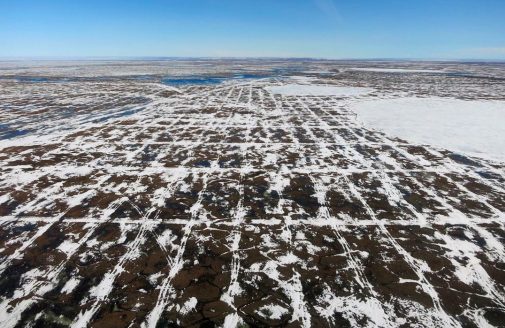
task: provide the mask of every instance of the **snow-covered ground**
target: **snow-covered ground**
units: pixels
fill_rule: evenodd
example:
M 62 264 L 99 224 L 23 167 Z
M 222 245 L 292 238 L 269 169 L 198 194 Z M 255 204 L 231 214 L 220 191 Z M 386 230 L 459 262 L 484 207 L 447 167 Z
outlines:
M 275 94 L 279 94 L 287 96 L 329 96 L 344 97 L 364 95 L 373 91 L 371 88 L 355 87 L 332 86 L 330 85 L 317 85 L 295 84 L 285 84 L 287 85 L 275 86 L 269 86 L 265 88 L 268 91 Z
M 0 62 L 0 327 L 158 327 L 163 326 L 274 327 L 475 327 L 502 326 L 505 321 L 505 245 L 505 164 L 465 156 L 432 146 L 403 141 L 365 126 L 358 120 L 352 105 L 360 101 L 370 101 L 374 110 L 382 103 L 390 116 L 392 99 L 409 94 L 479 99 L 479 103 L 505 97 L 505 83 L 498 79 L 505 69 L 497 65 L 418 63 L 328 63 L 320 61 L 205 61 L 107 62 L 24 65 Z M 258 79 L 235 79 L 210 85 L 182 84 L 176 90 L 159 83 L 165 76 L 225 76 L 268 71 L 276 76 Z M 406 74 L 354 73 L 345 69 L 358 66 L 408 67 L 413 70 L 433 68 L 476 72 L 472 77 L 437 74 Z M 465 106 L 445 99 L 441 107 L 457 110 Z M 393 124 L 400 125 L 417 117 L 396 115 Z M 454 122 L 454 112 L 433 120 Z M 420 116 L 430 117 L 425 105 L 418 105 Z M 302 71 L 328 71 L 333 73 L 303 75 Z M 478 122 L 485 111 L 481 108 L 472 123 Z M 403 107 L 416 108 L 410 100 Z M 138 77 L 139 73 L 150 74 L 150 78 Z M 496 115 L 494 125 L 504 121 Z
M 502 161 L 505 161 L 505 101 L 489 101 L 483 100 L 475 101 L 441 98 L 426 98 L 408 97 L 404 98 L 369 100 L 354 103 L 351 108 L 366 125 L 383 131 L 392 136 L 401 138 L 414 143 L 427 144 L 475 156 Z
M 444 70 L 426 69 L 417 69 L 395 68 L 383 68 L 363 67 L 361 68 L 350 68 L 350 70 L 355 71 L 371 72 L 388 73 L 446 73 L 448 72 Z

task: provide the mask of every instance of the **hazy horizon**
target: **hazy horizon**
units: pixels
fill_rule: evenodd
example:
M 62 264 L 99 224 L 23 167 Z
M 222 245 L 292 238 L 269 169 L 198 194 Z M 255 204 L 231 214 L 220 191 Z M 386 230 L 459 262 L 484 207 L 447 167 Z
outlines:
M 504 63 L 505 59 L 475 58 L 455 58 L 451 59 L 445 58 L 329 58 L 307 57 L 263 57 L 245 56 L 241 57 L 213 56 L 81 56 L 83 57 L 75 56 L 66 57 L 52 56 L 34 56 L 6 57 L 0 56 L 0 61 L 164 61 L 187 60 L 272 60 L 315 61 L 331 61 L 342 62 L 351 61 L 362 62 L 442 62 L 473 62 L 496 63 Z

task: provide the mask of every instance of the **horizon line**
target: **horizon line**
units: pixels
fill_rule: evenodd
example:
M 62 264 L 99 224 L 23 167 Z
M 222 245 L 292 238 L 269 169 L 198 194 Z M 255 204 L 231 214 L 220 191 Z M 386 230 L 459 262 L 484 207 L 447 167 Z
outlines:
M 505 62 L 505 59 L 479 58 L 425 58 L 403 57 L 347 57 L 338 58 L 290 56 L 0 56 L 0 61 L 60 61 L 64 60 L 73 61 L 98 61 L 102 60 L 125 61 L 129 60 L 134 61 L 138 61 L 145 60 L 149 61 L 176 60 L 291 60 L 300 61 L 304 60 L 317 61 L 409 61 L 432 62 L 498 62 L 496 63 Z

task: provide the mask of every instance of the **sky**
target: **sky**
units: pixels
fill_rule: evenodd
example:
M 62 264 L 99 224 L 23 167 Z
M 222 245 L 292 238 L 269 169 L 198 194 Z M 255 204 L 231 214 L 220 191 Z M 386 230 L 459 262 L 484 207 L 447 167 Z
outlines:
M 478 59 L 505 60 L 505 0 L 142 0 L 0 0 L 0 58 L 29 57 L 285 57 L 304 57 L 338 59 L 404 58 L 419 59 Z

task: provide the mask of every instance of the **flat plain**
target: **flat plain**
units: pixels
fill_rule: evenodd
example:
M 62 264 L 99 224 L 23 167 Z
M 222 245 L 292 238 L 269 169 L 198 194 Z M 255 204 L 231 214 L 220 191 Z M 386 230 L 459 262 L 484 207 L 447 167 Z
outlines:
M 368 125 L 353 108 L 363 102 L 403 99 L 444 99 L 502 106 L 505 100 L 505 64 L 481 63 L 318 61 L 308 60 L 227 60 L 94 61 L 68 62 L 0 62 L 0 327 L 255 327 L 504 327 L 505 317 L 505 163 L 500 159 L 418 142 Z

